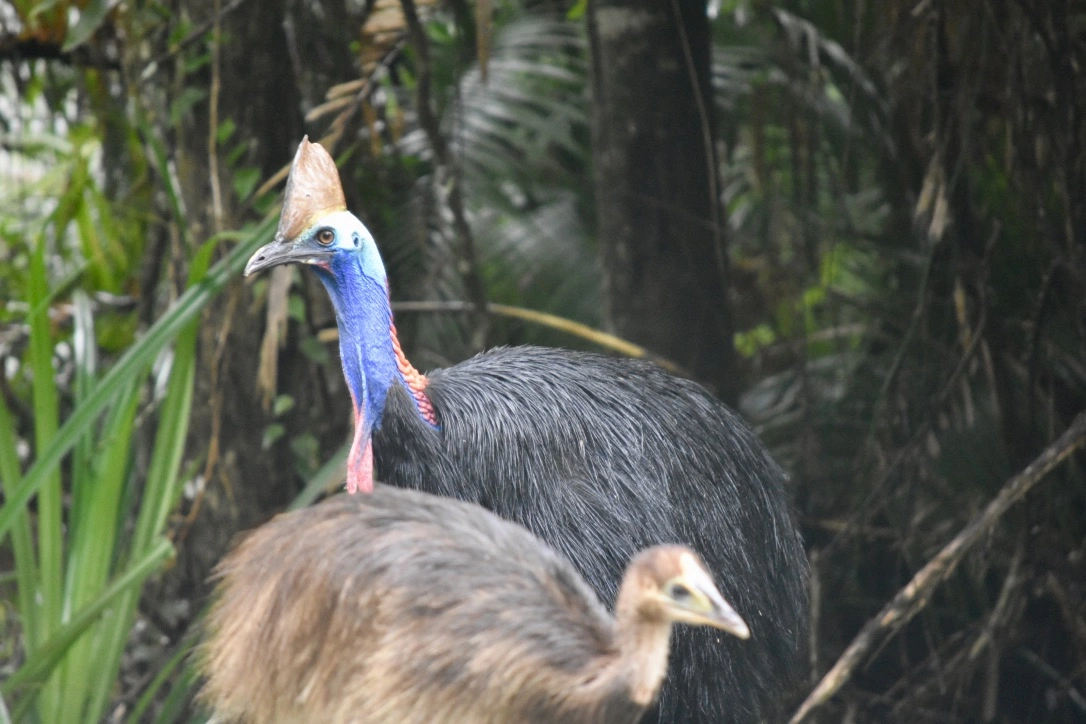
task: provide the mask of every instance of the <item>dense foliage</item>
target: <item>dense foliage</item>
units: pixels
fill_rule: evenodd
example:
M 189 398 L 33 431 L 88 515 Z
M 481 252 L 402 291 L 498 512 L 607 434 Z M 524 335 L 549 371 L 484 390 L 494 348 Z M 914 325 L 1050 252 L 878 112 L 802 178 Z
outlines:
M 479 316 L 463 312 L 476 276 L 488 301 L 550 313 L 592 327 L 606 327 L 592 185 L 591 74 L 584 2 L 493 0 L 489 25 L 463 0 L 414 3 L 427 28 L 429 66 L 425 69 L 395 0 L 323 2 L 170 1 L 18 0 L 0 7 L 0 399 L 0 692 L 15 720 L 177 720 L 185 714 L 193 683 L 185 659 L 204 600 L 206 573 L 237 529 L 254 525 L 300 492 L 307 501 L 331 478 L 349 419 L 323 294 L 310 278 L 288 270 L 246 286 L 237 267 L 272 228 L 277 175 L 303 132 L 324 140 L 341 160 L 350 205 L 361 212 L 382 246 L 397 299 L 433 302 L 397 316 L 405 341 L 420 369 L 463 359 L 479 345 Z M 794 478 L 797 512 L 813 564 L 812 686 L 862 626 L 1086 405 L 1086 7 L 1072 0 L 843 0 L 711 1 L 713 102 L 730 268 L 730 304 L 744 377 L 741 408 Z M 902 631 L 874 652 L 822 714 L 829 721 L 1075 721 L 1086 715 L 1086 480 L 1072 462 L 1010 512 Z M 530 342 L 590 348 L 596 343 L 558 327 L 492 314 L 484 331 L 487 345 Z M 423 77 L 446 150 L 437 154 L 416 94 Z

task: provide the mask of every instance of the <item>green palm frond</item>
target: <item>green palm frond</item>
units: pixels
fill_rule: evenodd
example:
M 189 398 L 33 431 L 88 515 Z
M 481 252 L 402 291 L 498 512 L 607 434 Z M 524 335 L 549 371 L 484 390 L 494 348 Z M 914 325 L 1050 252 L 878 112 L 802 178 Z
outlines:
M 591 198 L 588 116 L 586 43 L 581 25 L 552 14 L 525 13 L 496 28 L 485 83 L 477 66 L 469 67 L 450 91 L 442 122 L 458 161 L 458 182 L 463 184 L 488 296 L 492 301 L 531 307 L 592 324 L 599 320 L 599 273 L 589 233 L 591 208 L 581 202 Z M 387 242 L 394 264 L 422 261 L 414 270 L 423 281 L 403 287 L 401 295 L 415 288 L 440 301 L 465 299 L 456 264 L 460 256 L 437 190 L 426 179 L 414 187 L 410 199 L 395 215 L 410 227 L 410 239 L 390 225 Z M 408 324 L 419 344 L 416 353 L 422 364 L 446 364 L 469 353 L 465 315 L 428 315 Z M 548 341 L 567 344 L 571 341 L 517 325 L 496 322 L 491 341 Z M 430 158 L 422 133 L 410 130 L 397 145 L 400 154 Z

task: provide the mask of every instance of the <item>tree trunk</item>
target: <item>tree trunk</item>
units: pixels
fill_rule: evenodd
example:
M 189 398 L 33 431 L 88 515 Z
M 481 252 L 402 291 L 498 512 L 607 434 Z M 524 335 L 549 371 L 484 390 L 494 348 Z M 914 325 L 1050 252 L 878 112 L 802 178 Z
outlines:
M 294 409 L 277 418 L 264 408 L 256 383 L 264 326 L 264 304 L 253 304 L 252 286 L 239 278 L 206 310 L 201 324 L 194 400 L 188 450 L 198 452 L 196 472 L 205 478 L 197 509 L 187 500 L 181 510 L 189 519 L 180 525 L 178 564 L 172 584 L 178 597 L 199 600 L 208 592 L 210 568 L 224 555 L 238 532 L 260 525 L 289 502 L 297 490 L 290 440 L 301 432 L 311 430 L 320 439 L 328 426 L 310 425 L 313 419 L 328 419 L 327 400 L 319 389 L 324 376 L 291 344 L 280 357 L 279 391 L 295 398 Z M 217 108 L 213 114 L 210 98 L 195 106 L 177 131 L 174 151 L 192 244 L 198 244 L 220 229 L 239 228 L 248 218 L 233 189 L 234 168 L 228 163 L 229 150 L 241 142 L 247 147 L 237 167 L 259 168 L 261 180 L 269 177 L 290 160 L 304 130 L 296 71 L 285 27 L 286 0 L 266 0 L 258 12 L 238 10 L 222 17 Z M 215 151 L 220 205 L 216 211 L 208 133 L 228 120 L 237 126 L 232 138 L 219 144 Z M 184 4 L 194 22 L 205 21 L 225 4 L 204 0 Z M 216 92 L 211 66 L 200 69 L 204 77 L 185 76 L 184 83 Z M 264 432 L 271 423 L 283 424 L 287 432 L 274 444 L 264 450 Z M 349 418 L 345 407 L 338 432 L 343 434 Z M 252 72 L 237 73 L 240 67 L 253 68 Z
M 714 145 L 715 127 L 710 77 L 710 35 L 704 0 L 594 0 L 589 3 L 588 22 L 593 64 L 593 149 L 596 209 L 608 318 L 615 333 L 685 367 L 696 378 L 709 385 L 726 401 L 733 402 L 738 388 L 728 300 L 728 266 Z

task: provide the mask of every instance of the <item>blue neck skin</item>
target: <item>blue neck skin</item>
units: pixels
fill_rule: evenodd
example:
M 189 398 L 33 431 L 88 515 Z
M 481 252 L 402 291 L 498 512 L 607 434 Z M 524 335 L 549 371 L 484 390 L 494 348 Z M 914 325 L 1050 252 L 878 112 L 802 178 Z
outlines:
M 350 219 L 359 229 L 347 228 L 349 224 L 335 224 L 338 234 L 347 235 L 345 246 L 354 248 L 338 248 L 326 267 L 322 264 L 313 266 L 332 300 L 337 318 L 342 366 L 353 400 L 358 424 L 363 425 L 363 439 L 367 439 L 380 425 L 389 390 L 396 380 L 411 392 L 400 371 L 392 340 L 392 315 L 384 266 L 374 243 L 360 222 L 352 214 Z

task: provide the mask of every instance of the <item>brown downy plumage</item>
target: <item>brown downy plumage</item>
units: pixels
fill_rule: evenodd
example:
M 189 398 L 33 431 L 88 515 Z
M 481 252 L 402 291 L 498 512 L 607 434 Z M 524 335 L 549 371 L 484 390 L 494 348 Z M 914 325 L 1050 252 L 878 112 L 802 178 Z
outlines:
M 613 619 L 572 566 L 523 528 L 468 503 L 380 485 L 371 496 L 336 496 L 314 507 L 282 515 L 250 534 L 218 567 L 219 585 L 200 659 L 208 681 L 201 696 L 222 721 L 362 723 L 635 722 L 653 700 L 666 674 L 670 629 L 675 622 L 716 627 L 744 639 L 750 635 L 745 623 L 720 595 L 699 556 L 683 546 L 657 546 L 641 552 L 628 564 Z

